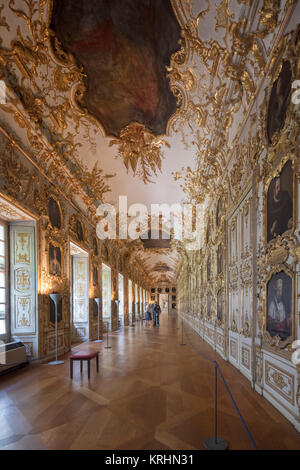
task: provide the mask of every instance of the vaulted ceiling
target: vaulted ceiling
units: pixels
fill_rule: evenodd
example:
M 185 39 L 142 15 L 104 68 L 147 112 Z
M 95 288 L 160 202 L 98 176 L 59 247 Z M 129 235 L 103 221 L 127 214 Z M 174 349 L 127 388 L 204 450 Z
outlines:
M 95 0 L 34 1 L 11 0 L 0 9 L 1 23 L 7 29 L 0 48 L 0 60 L 4 65 L 13 54 L 30 83 L 25 92 L 14 83 L 12 72 L 10 95 L 19 99 L 19 114 L 9 111 L 7 124 L 27 143 L 29 152 L 35 152 L 37 161 L 50 174 L 54 171 L 52 157 L 60 167 L 60 183 L 64 174 L 71 181 L 79 180 L 81 188 L 73 198 L 92 217 L 101 199 L 118 207 L 118 195 L 127 195 L 128 204 L 143 203 L 150 209 L 153 203 L 172 204 L 188 200 L 206 205 L 222 179 L 223 170 L 235 157 L 235 142 L 248 116 L 255 116 L 254 104 L 273 50 L 278 41 L 278 35 L 295 3 L 290 0 L 219 0 L 212 2 L 205 0 Z M 141 241 L 134 244 L 134 255 L 143 265 L 154 283 L 176 282 L 177 249 L 173 246 L 169 248 L 146 248 Z M 33 133 L 48 150 L 47 156 L 38 147 Z M 24 110 L 29 114 L 31 121 L 24 124 Z

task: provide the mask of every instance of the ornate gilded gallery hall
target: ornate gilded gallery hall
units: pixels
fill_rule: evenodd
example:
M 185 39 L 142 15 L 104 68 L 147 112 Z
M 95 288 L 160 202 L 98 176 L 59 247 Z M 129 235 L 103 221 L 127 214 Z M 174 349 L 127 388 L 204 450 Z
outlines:
M 0 0 L 0 450 L 95 450 L 186 451 L 191 461 L 196 450 L 300 450 L 300 166 L 299 143 L 300 92 L 300 1 L 291 0 Z

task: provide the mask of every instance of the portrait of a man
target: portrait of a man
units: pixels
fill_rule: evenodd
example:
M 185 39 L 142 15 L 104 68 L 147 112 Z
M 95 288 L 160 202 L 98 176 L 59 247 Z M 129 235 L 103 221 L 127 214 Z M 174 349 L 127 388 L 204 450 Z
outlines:
M 285 122 L 287 108 L 288 106 L 291 89 L 292 79 L 292 74 L 291 65 L 289 61 L 285 61 L 282 65 L 280 73 L 273 85 L 270 97 L 268 109 L 267 124 L 267 131 L 268 139 L 270 144 L 272 143 L 272 139 L 275 133 L 283 129 Z
M 281 271 L 281 272 L 274 274 L 270 280 L 267 287 L 267 330 L 271 336 L 279 335 L 283 340 L 292 335 L 292 322 L 291 317 L 292 295 L 292 280 L 285 272 Z
M 76 233 L 79 241 L 83 241 L 83 230 L 82 225 L 80 221 L 77 221 L 76 224 Z
M 272 180 L 269 187 L 268 192 L 267 221 L 267 243 L 277 235 L 281 235 L 285 232 L 293 227 L 293 173 L 291 161 L 288 161 L 285 165 L 280 175 Z
M 49 219 L 52 226 L 53 227 L 55 227 L 59 229 L 61 228 L 61 216 L 59 207 L 57 201 L 53 198 L 51 197 L 48 201 L 48 202 L 47 206 Z
M 55 246 L 50 243 L 49 246 L 49 274 L 54 276 L 58 276 L 61 277 L 61 250 L 59 247 Z

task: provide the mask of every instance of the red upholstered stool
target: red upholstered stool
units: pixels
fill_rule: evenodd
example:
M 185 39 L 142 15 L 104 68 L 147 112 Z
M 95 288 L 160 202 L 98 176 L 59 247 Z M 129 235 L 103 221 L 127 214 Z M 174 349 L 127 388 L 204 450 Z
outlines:
M 90 378 L 90 363 L 91 359 L 95 357 L 96 359 L 96 367 L 97 373 L 99 370 L 99 352 L 97 351 L 95 352 L 90 352 L 84 353 L 86 352 L 79 353 L 72 355 L 69 357 L 70 361 L 70 374 L 71 380 L 73 377 L 73 361 L 79 361 L 80 359 L 80 371 L 82 375 L 83 364 L 83 362 L 85 359 L 88 363 L 88 378 Z

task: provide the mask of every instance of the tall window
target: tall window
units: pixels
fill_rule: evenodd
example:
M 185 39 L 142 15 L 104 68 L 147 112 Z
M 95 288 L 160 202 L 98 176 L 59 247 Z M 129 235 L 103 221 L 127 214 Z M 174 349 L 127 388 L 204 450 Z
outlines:
M 0 221 L 0 337 L 7 335 L 7 312 L 6 293 L 7 283 L 6 285 L 7 279 L 7 266 L 6 257 L 7 253 L 6 230 L 6 225 Z

